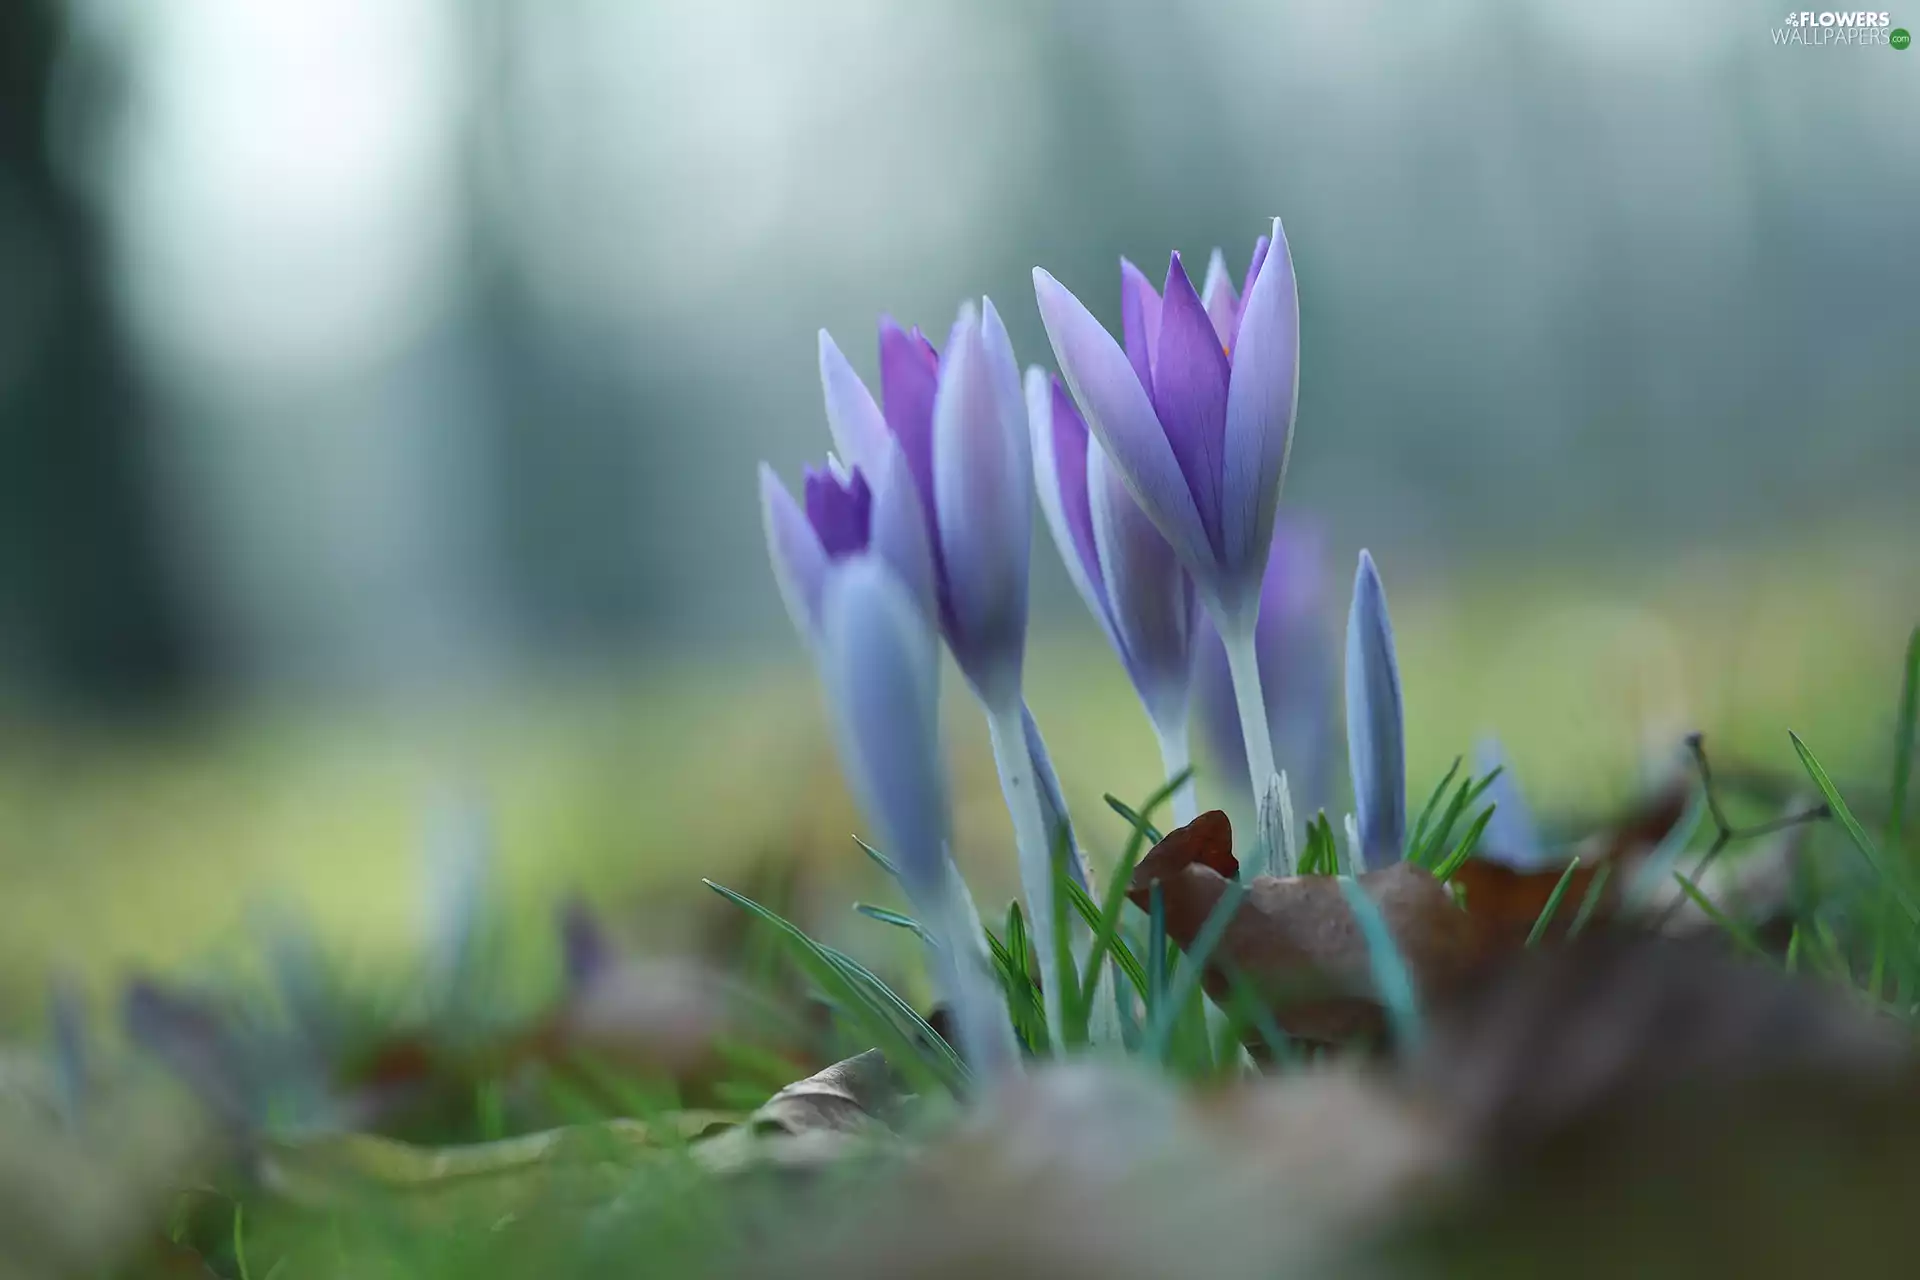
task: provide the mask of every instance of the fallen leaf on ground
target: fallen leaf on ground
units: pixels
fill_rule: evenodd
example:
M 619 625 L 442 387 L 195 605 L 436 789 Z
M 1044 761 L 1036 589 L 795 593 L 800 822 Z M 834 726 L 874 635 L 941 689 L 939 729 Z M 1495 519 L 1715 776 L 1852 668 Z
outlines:
M 1294 1037 L 1325 1044 L 1375 1038 L 1385 1031 L 1384 1015 L 1375 993 L 1371 959 L 1364 934 L 1336 876 L 1258 877 L 1250 882 L 1203 974 L 1207 991 L 1219 998 L 1229 994 L 1236 975 L 1267 1003 L 1281 1028 Z M 1423 1001 L 1445 998 L 1479 959 L 1483 946 L 1474 922 L 1428 871 L 1402 862 L 1355 878 L 1380 911 Z M 1139 864 L 1127 891 L 1131 901 L 1148 909 L 1154 885 L 1160 888 L 1168 936 L 1183 948 L 1192 945 L 1238 872 L 1228 817 L 1216 809 L 1166 836 Z

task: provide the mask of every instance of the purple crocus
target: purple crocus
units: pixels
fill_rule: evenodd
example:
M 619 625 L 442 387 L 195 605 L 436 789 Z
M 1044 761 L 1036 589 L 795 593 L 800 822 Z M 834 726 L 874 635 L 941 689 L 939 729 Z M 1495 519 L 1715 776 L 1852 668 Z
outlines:
M 1403 707 L 1394 638 L 1383 587 L 1370 552 L 1360 551 L 1347 630 L 1345 683 L 1348 748 L 1358 834 L 1358 850 L 1363 870 L 1383 867 L 1403 856 L 1407 827 Z
M 1195 610 L 1192 580 L 1165 539 L 1138 506 L 1097 440 L 1093 439 L 1059 379 L 1035 367 L 1027 373 L 1026 392 L 1040 505 L 1071 580 L 1121 659 L 1156 733 L 1167 777 L 1176 776 L 1188 766 L 1188 712 Z M 1175 818 L 1183 823 L 1195 816 L 1191 784 L 1175 795 Z
M 862 807 L 899 869 L 901 883 L 933 941 L 934 958 L 943 994 L 956 1015 L 961 1051 L 975 1070 L 989 1077 L 1014 1069 L 1017 1058 L 1010 1025 L 960 878 L 953 872 L 948 854 L 949 810 L 938 728 L 938 642 L 924 611 L 900 578 L 876 556 L 861 553 L 836 562 L 822 584 L 818 653 L 844 770 Z
M 1255 609 L 1296 412 L 1299 333 L 1297 296 L 1292 264 L 1278 218 L 1269 239 L 1257 241 L 1243 298 L 1236 298 L 1223 266 L 1212 274 L 1206 301 L 1195 291 L 1177 251 L 1172 255 L 1161 293 L 1130 262 L 1122 261 L 1123 349 L 1076 298 L 1043 269 L 1034 270 L 1039 307 L 1065 379 L 1096 435 L 1149 516 L 1175 548 L 1209 606 L 1234 616 Z
M 942 356 L 917 328 L 907 331 L 888 318 L 880 321 L 880 404 L 873 398 L 826 331 L 820 333 L 821 378 L 837 451 L 854 470 L 873 471 L 894 446 L 903 454 L 925 524 L 940 629 L 971 688 L 989 706 L 1018 695 L 1024 649 L 1031 512 L 1031 476 L 1019 372 L 1005 328 L 989 299 L 963 306 Z
M 1088 425 L 1140 506 L 1173 548 L 1222 638 L 1231 666 L 1254 793 L 1266 798 L 1276 785 L 1253 640 L 1260 592 L 1297 404 L 1299 324 L 1293 265 L 1278 218 L 1270 238 L 1257 242 L 1243 292 L 1236 298 L 1223 265 L 1210 278 L 1206 299 L 1196 292 L 1176 251 L 1160 292 L 1130 263 L 1122 261 L 1123 348 L 1069 291 L 1042 268 L 1034 271 L 1037 299 L 1061 372 Z M 1261 844 L 1270 847 L 1273 833 L 1262 830 Z
M 1048 820 L 1049 792 L 1057 796 L 1058 786 L 1041 773 L 1029 741 L 1022 678 L 1028 597 L 1032 480 L 1028 425 L 1018 366 L 1004 325 L 990 301 L 963 305 L 943 352 L 919 333 L 883 319 L 880 328 L 880 399 L 878 404 L 826 332 L 820 334 L 821 381 L 836 446 L 854 471 L 872 471 L 875 458 L 893 446 L 903 456 L 922 510 L 930 566 L 933 615 L 970 688 L 983 707 L 1019 854 L 1022 882 L 1047 980 L 1042 984 L 1055 1045 L 1063 1043 L 1062 981 L 1053 976 L 1052 850 L 1061 819 Z M 1074 851 L 1071 869 L 1085 883 L 1086 871 Z
M 1283 515 L 1276 519 L 1269 560 L 1264 576 L 1255 640 L 1263 698 L 1276 764 L 1286 775 L 1298 811 L 1309 815 L 1326 806 L 1337 744 L 1332 718 L 1335 659 L 1322 605 L 1324 596 L 1323 539 L 1317 526 Z M 1240 779 L 1245 800 L 1246 758 L 1226 653 L 1210 622 L 1203 619 L 1196 649 L 1193 695 L 1198 731 L 1221 776 Z

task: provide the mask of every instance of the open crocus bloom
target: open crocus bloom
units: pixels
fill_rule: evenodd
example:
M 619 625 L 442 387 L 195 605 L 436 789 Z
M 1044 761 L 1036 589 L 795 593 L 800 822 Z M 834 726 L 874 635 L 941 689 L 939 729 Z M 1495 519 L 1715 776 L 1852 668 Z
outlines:
M 1122 263 L 1123 348 L 1072 294 L 1044 269 L 1035 269 L 1036 295 L 1061 371 L 1087 422 L 1139 503 L 1191 572 L 1202 598 L 1226 626 L 1252 623 L 1295 417 L 1299 347 L 1297 290 L 1279 219 L 1256 246 L 1243 295 L 1236 296 L 1221 259 L 1209 273 L 1205 298 L 1195 290 L 1176 251 L 1172 256 L 1161 293 L 1130 263 Z

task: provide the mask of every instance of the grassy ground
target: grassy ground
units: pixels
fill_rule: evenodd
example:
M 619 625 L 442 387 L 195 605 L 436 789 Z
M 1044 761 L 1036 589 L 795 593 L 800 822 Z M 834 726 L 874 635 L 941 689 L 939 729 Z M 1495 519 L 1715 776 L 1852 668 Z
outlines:
M 752 669 L 685 664 L 500 704 L 401 718 L 337 708 L 269 710 L 134 735 L 17 725 L 0 739 L 0 1010 L 34 1004 L 50 968 L 101 985 L 134 964 L 168 967 L 218 951 L 262 904 L 298 904 L 341 949 L 374 960 L 410 949 L 420 932 L 423 813 L 450 780 L 466 779 L 493 807 L 504 888 L 535 917 L 570 888 L 619 902 L 667 885 L 694 894 L 698 875 L 728 876 L 756 858 L 812 858 L 858 868 L 846 835 L 856 824 L 822 737 L 814 683 L 797 657 Z M 1542 570 L 1393 590 L 1416 792 L 1485 731 L 1498 731 L 1538 809 L 1597 808 L 1633 788 L 1647 746 L 1691 727 L 1707 730 L 1718 757 L 1789 771 L 1786 729 L 1798 730 L 1844 782 L 1885 760 L 1900 647 L 1920 602 L 1914 553 L 1884 540 L 1860 539 L 1737 556 L 1707 555 L 1570 575 Z M 1101 792 L 1142 795 L 1156 783 L 1157 756 L 1116 664 L 1078 618 L 1036 638 L 1029 691 L 1077 812 L 1096 812 Z M 961 855 L 985 899 L 1013 888 L 1004 821 L 979 718 L 949 680 Z

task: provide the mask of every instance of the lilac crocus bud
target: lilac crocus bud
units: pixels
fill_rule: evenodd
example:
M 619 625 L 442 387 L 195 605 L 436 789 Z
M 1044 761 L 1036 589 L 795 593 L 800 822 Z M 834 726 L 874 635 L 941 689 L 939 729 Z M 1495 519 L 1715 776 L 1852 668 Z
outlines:
M 1348 748 L 1363 869 L 1380 869 L 1403 856 L 1407 828 L 1403 707 L 1395 646 L 1384 590 L 1369 552 L 1360 551 L 1347 632 L 1345 684 Z
M 1333 721 L 1334 648 L 1324 611 L 1323 539 L 1317 526 L 1283 515 L 1276 519 L 1270 556 L 1264 576 L 1254 640 L 1275 765 L 1286 773 L 1296 812 L 1309 816 L 1328 805 L 1338 743 Z M 1217 632 L 1203 616 L 1199 624 L 1193 691 L 1197 730 L 1219 776 L 1230 780 L 1249 804 L 1247 763 L 1226 654 Z
M 1296 411 L 1299 340 L 1297 291 L 1281 224 L 1275 219 L 1271 243 L 1257 244 L 1243 299 L 1234 299 L 1223 268 L 1208 290 L 1211 306 L 1196 293 L 1177 252 L 1172 255 L 1162 295 L 1129 263 L 1124 262 L 1122 287 L 1124 350 L 1075 297 L 1043 268 L 1034 270 L 1037 300 L 1061 370 L 1087 422 L 1140 505 L 1179 555 L 1211 610 L 1236 617 L 1255 608 Z
M 818 647 L 822 592 L 830 564 L 870 550 L 891 568 L 930 619 L 936 610 L 934 573 L 920 500 L 903 449 L 884 438 L 873 447 L 869 464 L 878 480 L 871 486 L 861 464 L 846 470 L 832 456 L 826 469 L 807 468 L 803 485 L 804 506 L 797 504 L 766 463 L 759 470 L 764 527 L 779 590 L 797 629 L 810 648 Z
M 1153 725 L 1162 736 L 1184 732 L 1191 680 L 1194 601 L 1192 582 L 1163 536 L 1134 501 L 1097 440 L 1092 438 L 1060 381 L 1035 368 L 1027 371 L 1026 392 L 1036 480 L 1041 508 L 1072 582 L 1116 651 Z
M 819 658 L 844 770 L 860 804 L 899 869 L 900 880 L 924 926 L 932 933 L 942 993 L 957 1016 L 962 1052 L 975 1069 L 989 1074 L 1011 1069 L 1015 1057 L 1010 1024 L 985 958 L 983 938 L 972 928 L 973 914 L 948 858 L 949 810 L 938 723 L 938 641 L 925 614 L 896 574 L 875 556 L 860 554 L 837 563 L 828 573 L 822 589 Z

